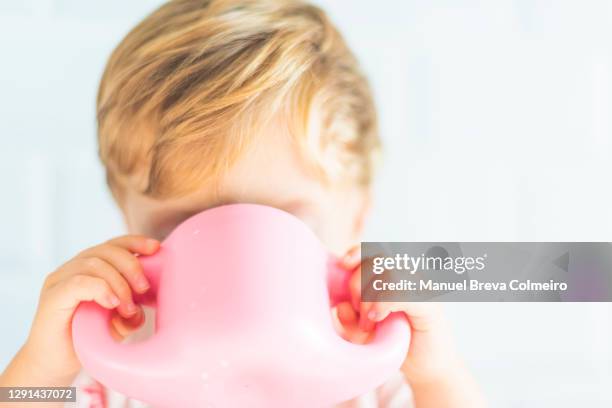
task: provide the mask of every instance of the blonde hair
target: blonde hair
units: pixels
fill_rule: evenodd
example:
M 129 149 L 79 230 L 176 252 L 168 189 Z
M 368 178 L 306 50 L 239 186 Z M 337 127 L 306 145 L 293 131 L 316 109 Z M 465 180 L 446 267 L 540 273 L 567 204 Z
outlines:
M 195 190 L 203 182 L 221 174 L 237 160 L 257 133 L 274 115 L 282 117 L 290 133 L 303 148 L 308 163 L 328 179 L 349 176 L 357 183 L 366 185 L 370 182 L 374 155 L 379 146 L 375 108 L 368 84 L 349 48 L 322 10 L 300 1 L 266 0 L 176 0 L 164 5 L 143 20 L 125 37 L 111 55 L 101 81 L 97 101 L 99 153 L 106 168 L 107 180 L 116 198 L 121 197 L 124 187 L 132 187 L 151 197 L 163 198 L 185 194 Z

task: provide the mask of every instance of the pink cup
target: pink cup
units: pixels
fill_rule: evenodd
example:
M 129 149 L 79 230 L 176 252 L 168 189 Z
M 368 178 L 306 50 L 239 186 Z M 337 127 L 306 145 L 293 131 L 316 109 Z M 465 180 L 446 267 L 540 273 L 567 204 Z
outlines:
M 162 244 L 160 251 L 152 256 L 139 258 L 151 283 L 157 309 L 155 335 L 139 343 L 122 344 L 113 340 L 108 329 L 110 312 L 91 302 L 81 303 L 74 316 L 72 332 L 76 352 L 85 370 L 105 386 L 158 407 L 226 407 L 235 408 L 326 407 L 353 398 L 378 386 L 398 370 L 406 354 L 410 335 L 408 323 L 403 315 L 394 314 L 378 325 L 373 340 L 365 345 L 353 344 L 341 338 L 334 328 L 329 306 L 348 298 L 347 285 L 349 273 L 339 268 L 309 228 L 292 215 L 271 207 L 249 204 L 237 204 L 214 208 L 195 215 L 177 227 Z

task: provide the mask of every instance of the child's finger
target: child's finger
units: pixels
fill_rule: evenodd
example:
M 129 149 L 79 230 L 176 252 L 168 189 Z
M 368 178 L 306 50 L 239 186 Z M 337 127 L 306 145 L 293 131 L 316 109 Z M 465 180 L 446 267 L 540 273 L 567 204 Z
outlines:
M 137 257 L 128 250 L 117 246 L 109 245 L 102 245 L 91 251 L 88 256 L 81 255 L 79 258 L 86 258 L 97 257 L 107 262 L 124 276 L 135 292 L 144 293 L 149 289 L 150 285 L 144 274 L 142 267 Z
M 379 322 L 383 320 L 393 312 L 401 312 L 405 313 L 409 321 L 413 331 L 426 332 L 432 329 L 432 325 L 439 323 L 441 321 L 442 311 L 441 305 L 436 302 L 377 302 L 372 305 L 369 314 L 369 318 L 375 322 Z
M 391 302 L 377 302 L 373 303 L 368 313 L 368 318 L 373 322 L 379 322 L 383 320 L 388 317 L 391 312 L 396 311 L 400 311 L 401 307 L 397 303 Z
M 104 308 L 111 309 L 117 307 L 120 303 L 119 298 L 115 295 L 110 286 L 104 279 L 83 274 L 76 274 L 56 285 L 48 291 L 49 300 L 54 308 L 61 309 L 72 312 L 78 305 L 81 301 L 94 301 Z
M 139 235 L 125 235 L 109 240 L 104 243 L 86 249 L 78 254 L 77 257 L 85 257 L 94 256 L 99 249 L 106 246 L 114 246 L 122 248 L 134 254 L 150 255 L 156 252 L 159 248 L 160 244 L 158 240 Z
M 364 262 L 371 262 L 371 259 L 368 258 L 356 268 L 349 281 L 349 291 L 351 299 L 351 304 L 355 312 L 358 312 L 359 326 L 363 331 L 372 331 L 376 323 L 367 318 L 367 316 L 372 306 L 372 302 L 362 302 L 363 291 L 362 290 L 362 267 Z M 374 277 L 370 278 L 374 280 Z M 371 299 L 371 296 L 367 297 Z
M 371 300 L 375 293 L 372 288 L 372 282 L 376 279 L 380 279 L 380 276 L 373 274 L 366 275 L 367 281 L 364 282 L 363 271 L 364 266 L 368 270 L 370 270 L 374 259 L 371 257 L 362 260 L 359 266 L 351 277 L 350 284 L 350 291 L 353 304 L 356 310 L 361 310 L 360 303 L 365 296 L 365 291 L 369 291 L 367 298 Z M 361 285 L 366 282 L 365 288 Z
M 374 329 L 376 321 L 372 318 L 376 315 L 376 302 L 379 294 L 372 289 L 372 281 L 381 278 L 377 275 L 372 274 L 369 278 L 364 287 L 361 287 L 360 294 L 362 300 L 359 305 L 360 328 L 365 331 L 371 331 Z M 368 258 L 362 261 L 362 269 L 364 264 L 373 262 L 373 258 Z M 359 283 L 363 283 L 364 278 L 362 275 Z M 363 301 L 363 298 L 368 299 L 368 301 Z
M 76 259 L 74 262 L 80 264 L 81 271 L 93 276 L 99 277 L 105 280 L 110 286 L 115 295 L 120 299 L 120 304 L 117 308 L 121 315 L 127 318 L 133 316 L 138 312 L 138 308 L 133 300 L 132 291 L 126 279 L 111 265 L 104 260 L 97 258 Z
M 373 311 L 374 303 L 372 302 L 361 302 L 360 306 L 359 321 L 359 325 L 360 329 L 366 332 L 372 331 L 374 329 L 376 322 L 372 319 L 374 310 Z
M 373 286 L 374 280 L 380 279 L 387 282 L 392 282 L 400 280 L 401 276 L 397 276 L 398 271 L 391 269 L 385 269 L 382 274 L 371 274 L 367 276 L 368 280 L 364 290 L 362 288 L 362 297 L 366 298 L 370 302 L 362 302 L 360 313 L 361 320 L 360 324 L 364 330 L 373 330 L 375 323 L 384 320 L 392 311 L 405 311 L 403 305 L 407 302 L 393 302 L 389 301 L 381 302 L 385 297 L 386 293 L 382 291 L 376 291 Z M 368 258 L 363 261 L 362 266 L 367 262 L 372 263 L 375 258 Z M 371 265 L 366 270 L 372 270 Z M 419 307 L 417 305 L 415 309 Z
M 361 266 L 354 271 L 349 280 L 349 291 L 351 300 L 351 304 L 355 311 L 357 311 L 360 309 L 361 295 Z
M 338 319 L 343 326 L 352 326 L 357 324 L 358 320 L 358 316 L 352 305 L 348 302 L 342 302 L 336 305 L 337 309 L 337 315 Z
M 112 323 L 109 329 L 111 336 L 115 341 L 119 342 L 123 340 L 125 336 L 124 336 L 117 332 L 117 330 L 113 327 Z
M 129 318 L 124 318 L 116 313 L 111 319 L 111 326 L 120 337 L 121 339 L 126 337 L 132 333 L 140 327 L 144 322 L 144 313 L 141 307 L 138 307 L 138 312 Z
M 391 312 L 397 309 L 397 303 L 388 301 L 382 302 L 381 299 L 384 299 L 385 293 L 373 289 L 373 281 L 376 279 L 389 279 L 388 274 L 392 274 L 394 272 L 386 270 L 382 275 L 371 275 L 367 287 L 368 293 L 366 298 L 370 301 L 368 302 L 362 302 L 361 314 L 361 324 L 364 330 L 373 330 L 377 322 L 384 320 Z
M 158 240 L 139 235 L 127 235 L 108 240 L 105 245 L 117 246 L 125 249 L 133 253 L 136 253 L 144 255 L 150 255 L 154 253 L 159 249 L 160 243 Z
M 334 324 L 339 333 L 344 339 L 354 343 L 361 344 L 367 342 L 371 334 L 360 330 L 358 324 L 358 317 L 352 306 L 349 302 L 341 302 L 333 309 L 334 313 Z

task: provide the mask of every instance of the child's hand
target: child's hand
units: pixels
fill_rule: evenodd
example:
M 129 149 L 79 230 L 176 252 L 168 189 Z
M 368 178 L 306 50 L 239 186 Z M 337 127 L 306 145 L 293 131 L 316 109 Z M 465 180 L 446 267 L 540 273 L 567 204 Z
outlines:
M 453 343 L 450 328 L 439 303 L 427 302 L 361 302 L 361 262 L 360 247 L 354 247 L 341 260 L 342 267 L 354 271 L 350 280 L 351 302 L 342 303 L 337 306 L 338 319 L 343 327 L 346 337 L 355 341 L 366 341 L 375 328 L 376 323 L 382 321 L 392 312 L 402 312 L 406 314 L 411 327 L 411 337 L 409 349 L 401 370 L 412 387 L 417 406 L 428 406 L 479 407 L 485 405 L 478 388 L 459 357 Z
M 141 325 L 144 319 L 142 308 L 133 302 L 132 292 L 143 293 L 149 289 L 149 284 L 144 276 L 140 263 L 134 254 L 151 255 L 159 249 L 159 241 L 139 236 L 123 236 L 83 251 L 52 273 L 47 276 L 41 291 L 37 312 L 27 341 L 3 375 L 3 383 L 12 382 L 24 386 L 23 381 L 36 386 L 69 385 L 81 368 L 73 348 L 71 332 L 71 322 L 74 311 L 81 301 L 93 301 L 108 309 L 115 309 L 110 330 L 115 338 L 120 339 Z

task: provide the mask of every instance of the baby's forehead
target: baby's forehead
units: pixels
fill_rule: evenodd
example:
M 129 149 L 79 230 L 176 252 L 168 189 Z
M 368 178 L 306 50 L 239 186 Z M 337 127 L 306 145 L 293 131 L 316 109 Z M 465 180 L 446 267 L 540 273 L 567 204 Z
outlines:
M 135 208 L 131 213 L 141 220 L 139 223 L 146 226 L 148 234 L 162 240 L 175 226 L 192 215 L 209 208 L 232 203 L 254 203 L 276 207 L 298 216 L 315 213 L 317 205 L 325 199 L 327 185 L 320 175 L 309 166 L 299 147 L 285 130 L 280 127 L 270 126 L 263 129 L 261 135 L 255 136 L 256 142 L 251 144 L 232 164 L 219 173 L 199 183 L 187 194 L 166 197 L 162 199 L 151 198 L 133 188 L 126 196 L 125 208 Z

